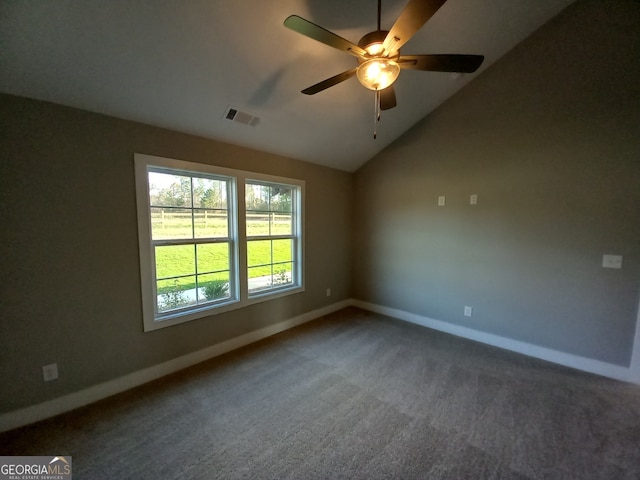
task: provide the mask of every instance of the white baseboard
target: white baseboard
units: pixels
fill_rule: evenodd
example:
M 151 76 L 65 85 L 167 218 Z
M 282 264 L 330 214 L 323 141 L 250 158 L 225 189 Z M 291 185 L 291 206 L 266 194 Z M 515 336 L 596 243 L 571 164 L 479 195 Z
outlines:
M 454 335 L 483 343 L 569 367 L 615 379 L 633 383 L 640 383 L 640 376 L 633 366 L 628 368 L 539 346 L 460 326 L 422 316 L 397 309 L 382 306 L 358 300 L 352 300 L 353 306 L 409 322 Z
M 352 300 L 345 300 L 283 321 L 273 325 L 259 329 L 206 348 L 130 374 L 65 395 L 42 403 L 6 413 L 0 414 L 0 432 L 26 425 L 75 409 L 138 386 L 231 351 L 323 316 L 345 308 L 352 304 Z

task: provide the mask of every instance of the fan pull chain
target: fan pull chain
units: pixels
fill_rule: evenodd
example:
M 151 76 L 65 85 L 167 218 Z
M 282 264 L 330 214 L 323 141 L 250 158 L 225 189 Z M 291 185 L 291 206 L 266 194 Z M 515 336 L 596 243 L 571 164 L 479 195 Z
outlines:
M 377 137 L 377 124 L 380 120 L 381 116 L 380 109 L 380 92 L 379 90 L 375 90 L 374 103 L 375 101 L 374 110 L 374 128 L 373 135 L 374 141 Z

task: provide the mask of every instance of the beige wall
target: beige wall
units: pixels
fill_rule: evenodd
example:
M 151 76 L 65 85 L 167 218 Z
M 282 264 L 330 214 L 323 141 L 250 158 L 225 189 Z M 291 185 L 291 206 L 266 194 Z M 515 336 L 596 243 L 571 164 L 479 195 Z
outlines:
M 350 274 L 351 174 L 243 148 L 69 108 L 5 95 L 0 96 L 1 193 L 0 272 L 2 277 L 0 311 L 0 412 L 10 411 L 50 399 L 164 362 L 253 330 L 276 323 L 344 299 L 350 296 Z M 133 157 L 136 152 L 302 179 L 306 181 L 306 292 L 144 334 L 142 325 Z M 57 361 L 61 379 L 44 384 L 40 367 Z M 332 297 L 326 297 L 326 287 L 332 288 Z
M 637 1 L 579 1 L 516 48 L 356 173 L 355 201 L 354 297 L 365 301 L 548 348 L 622 366 L 629 366 L 637 318 L 640 283 L 640 5 Z M 602 269 L 602 254 L 624 255 L 623 270 Z M 473 306 L 473 317 L 463 317 L 463 306 Z M 439 195 L 446 195 L 446 207 L 436 206 Z M 469 195 L 478 194 L 478 205 L 469 205 Z

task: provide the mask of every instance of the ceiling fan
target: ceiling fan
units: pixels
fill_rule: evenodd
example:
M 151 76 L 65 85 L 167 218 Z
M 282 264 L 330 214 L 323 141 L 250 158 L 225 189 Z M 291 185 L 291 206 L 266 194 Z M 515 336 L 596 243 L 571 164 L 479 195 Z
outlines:
M 445 72 L 474 73 L 485 59 L 483 55 L 444 54 L 416 55 L 401 55 L 400 49 L 436 12 L 447 0 L 410 0 L 407 4 L 390 30 L 381 30 L 381 0 L 378 1 L 377 29 L 363 36 L 357 45 L 297 15 L 290 15 L 283 24 L 290 29 L 322 43 L 355 56 L 358 62 L 357 66 L 302 90 L 304 94 L 313 95 L 355 76 L 363 86 L 375 92 L 375 124 L 380 120 L 380 111 L 390 109 L 396 106 L 396 97 L 393 85 L 402 69 Z M 377 132 L 374 127 L 374 140 Z

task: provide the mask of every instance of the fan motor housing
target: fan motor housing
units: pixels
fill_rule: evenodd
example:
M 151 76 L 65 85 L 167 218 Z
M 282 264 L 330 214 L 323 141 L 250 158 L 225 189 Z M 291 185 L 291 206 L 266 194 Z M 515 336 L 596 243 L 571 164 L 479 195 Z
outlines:
M 372 45 L 380 44 L 384 43 L 385 38 L 386 38 L 389 31 L 383 30 L 376 30 L 378 31 L 373 31 L 363 36 L 358 42 L 358 46 L 371 53 L 369 49 Z M 376 53 L 372 54 L 373 57 L 382 56 L 392 59 L 399 56 L 400 52 L 399 50 L 392 54 L 388 54 L 380 55 L 385 52 Z M 361 63 L 367 59 L 360 59 L 359 57 L 358 62 Z

